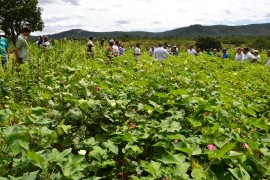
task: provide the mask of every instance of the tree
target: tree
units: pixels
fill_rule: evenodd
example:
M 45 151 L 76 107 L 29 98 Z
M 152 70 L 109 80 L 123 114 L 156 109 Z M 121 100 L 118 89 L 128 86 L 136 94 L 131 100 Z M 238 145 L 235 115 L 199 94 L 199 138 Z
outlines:
M 28 26 L 34 31 L 40 30 L 40 31 L 44 28 L 44 24 L 41 18 L 41 14 L 42 8 L 38 7 L 38 0 L 0 0 L 1 4 L 0 9 L 0 23 L 1 29 L 5 31 L 7 35 L 11 37 L 12 42 L 15 44 L 17 37 L 21 31 L 23 27 Z
M 197 39 L 196 43 L 196 47 L 199 48 L 204 51 L 205 50 L 213 48 L 217 49 L 219 51 L 221 49 L 221 45 L 220 41 L 219 41 L 216 39 L 212 37 L 201 37 Z

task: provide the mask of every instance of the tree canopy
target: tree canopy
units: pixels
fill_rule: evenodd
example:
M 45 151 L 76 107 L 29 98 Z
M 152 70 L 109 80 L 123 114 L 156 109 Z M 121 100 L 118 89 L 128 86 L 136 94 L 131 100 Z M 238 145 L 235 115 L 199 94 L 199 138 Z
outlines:
M 221 48 L 221 44 L 220 41 L 215 38 L 211 37 L 201 37 L 197 39 L 196 43 L 196 47 L 202 49 L 200 50 L 205 50 L 209 49 L 214 48 L 218 50 Z
M 1 29 L 5 31 L 11 38 L 14 44 L 18 35 L 21 31 L 23 27 L 28 26 L 34 31 L 41 30 L 42 30 L 44 26 L 44 24 L 41 18 L 41 14 L 42 8 L 38 6 L 38 0 L 0 0 L 1 4 L 0 9 L 0 23 Z

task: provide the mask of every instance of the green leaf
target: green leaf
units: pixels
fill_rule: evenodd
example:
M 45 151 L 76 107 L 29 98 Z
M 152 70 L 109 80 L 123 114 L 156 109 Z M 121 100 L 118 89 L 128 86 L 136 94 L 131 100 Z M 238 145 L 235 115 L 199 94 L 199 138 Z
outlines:
M 168 98 L 168 94 L 167 93 L 158 92 L 155 94 L 159 97 L 166 98 Z
M 260 152 L 265 156 L 269 156 L 270 158 L 270 150 L 267 148 L 260 148 Z
M 164 157 L 161 159 L 158 160 L 162 162 L 165 164 L 180 164 L 184 162 L 185 162 L 186 156 L 182 154 L 177 154 L 173 155 L 169 155 L 165 157 Z
M 206 179 L 207 179 L 207 174 L 206 176 L 207 173 L 201 168 L 193 168 L 192 171 L 191 175 L 193 175 L 191 176 L 197 180 Z
M 35 152 L 29 152 L 27 155 L 27 157 L 31 159 L 36 162 L 36 165 L 41 168 L 43 168 L 44 158 L 39 155 Z
M 209 157 L 214 158 L 223 158 L 225 155 L 227 153 L 233 149 L 236 145 L 235 143 L 229 143 L 225 145 L 219 150 L 213 150 L 208 153 L 209 155 Z
M 37 108 L 32 108 L 30 109 L 33 115 L 34 114 L 38 116 L 44 115 L 42 114 L 47 111 L 43 108 L 41 107 L 35 107 Z
M 160 170 L 161 166 L 161 163 L 153 161 L 152 161 L 149 163 L 148 163 L 144 161 L 142 161 L 142 164 L 141 164 L 145 171 L 149 172 L 152 176 L 156 178 L 160 178 L 162 175 L 161 168 Z
M 95 180 L 104 179 L 102 177 L 92 177 L 88 180 Z
M 12 135 L 8 140 L 8 146 L 11 150 L 11 152 L 13 155 L 17 155 L 19 153 L 23 150 L 29 150 L 29 144 L 28 137 L 23 135 Z
M 175 149 L 186 153 L 190 155 L 198 155 L 202 153 L 202 152 L 201 148 L 197 145 L 195 144 L 191 144 L 191 145 L 187 143 L 179 142 L 180 143 L 173 144 Z
M 102 148 L 98 146 L 94 146 L 93 149 L 89 154 L 89 156 L 91 156 L 95 158 L 100 161 L 101 161 L 103 155 L 104 155 L 108 152 Z
M 34 171 L 36 172 L 32 172 L 28 174 L 24 174 L 24 178 L 22 179 L 27 180 L 32 180 L 36 179 L 37 175 L 39 171 Z
M 189 175 L 186 174 L 190 166 L 190 163 L 186 162 L 181 163 L 177 164 L 175 169 L 174 171 L 174 175 L 179 176 L 184 178 L 182 179 L 188 179 Z
M 246 170 L 241 166 L 239 164 L 239 169 L 238 167 L 233 169 L 229 168 L 229 170 L 237 180 L 250 180 L 250 176 Z
M 96 145 L 99 143 L 97 142 L 96 142 L 94 137 L 92 137 L 89 139 L 82 140 L 84 141 L 82 143 L 87 146 L 91 147 Z
M 256 112 L 252 109 L 254 108 L 249 107 L 246 111 L 246 113 L 254 117 L 256 116 Z
M 225 145 L 217 152 L 217 156 L 220 158 L 221 158 L 228 152 L 233 149 L 236 145 L 235 143 L 229 143 Z
M 103 143 L 105 147 L 109 148 L 110 151 L 117 155 L 118 154 L 118 150 L 119 150 L 118 146 L 114 145 L 114 143 L 110 141 L 106 141 L 108 142 Z

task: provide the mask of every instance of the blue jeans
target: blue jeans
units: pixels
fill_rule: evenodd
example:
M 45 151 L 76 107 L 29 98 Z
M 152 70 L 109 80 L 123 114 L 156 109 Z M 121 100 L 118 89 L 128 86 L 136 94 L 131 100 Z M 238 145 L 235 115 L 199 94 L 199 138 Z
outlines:
M 20 64 L 23 64 L 24 63 L 24 59 L 19 57 L 18 60 L 19 65 Z
M 3 69 L 7 69 L 7 59 L 2 59 L 2 65 Z
M 2 59 L 2 66 L 3 66 L 7 63 L 7 59 Z

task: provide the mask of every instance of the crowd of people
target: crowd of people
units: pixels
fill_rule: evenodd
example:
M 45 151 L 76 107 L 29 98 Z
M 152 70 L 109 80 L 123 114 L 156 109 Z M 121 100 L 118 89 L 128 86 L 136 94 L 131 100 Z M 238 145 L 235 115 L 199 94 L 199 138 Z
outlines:
M 22 64 L 29 59 L 29 46 L 27 40 L 32 30 L 28 27 L 24 27 L 21 33 L 18 37 L 15 46 L 14 54 L 16 59 L 16 63 Z M 149 55 L 162 63 L 169 55 L 178 56 L 179 51 L 176 45 L 168 45 L 165 49 L 163 44 L 159 43 L 157 48 L 153 44 L 148 50 Z M 108 41 L 108 45 L 105 49 L 105 55 L 108 59 L 111 63 L 113 59 L 123 55 L 125 53 L 126 49 L 123 42 L 119 41 L 115 41 L 112 39 Z M 238 47 L 236 50 L 235 60 L 238 61 L 247 60 L 253 63 L 261 60 L 259 51 L 253 49 L 250 51 L 248 47 L 242 48 Z M 213 48 L 203 51 L 198 47 L 196 51 L 191 44 L 187 49 L 187 53 L 192 56 L 199 56 L 204 53 L 209 55 L 218 57 L 224 59 L 229 59 L 229 54 L 225 48 L 222 49 L 222 54 L 218 53 L 218 49 Z M 2 61 L 2 65 L 5 69 L 8 59 L 10 58 L 10 54 L 8 41 L 4 38 L 5 32 L 0 29 L 0 56 Z M 45 35 L 43 36 L 39 36 L 39 38 L 36 42 L 36 46 L 45 50 L 50 47 L 54 43 L 54 39 L 50 39 Z M 95 37 L 90 35 L 86 50 L 87 57 L 91 59 L 95 57 Z M 134 60 L 138 61 L 142 55 L 142 51 L 139 43 L 133 48 Z M 264 65 L 270 66 L 270 49 L 267 52 L 268 62 Z M 101 38 L 100 45 L 101 47 L 105 47 L 106 40 Z

